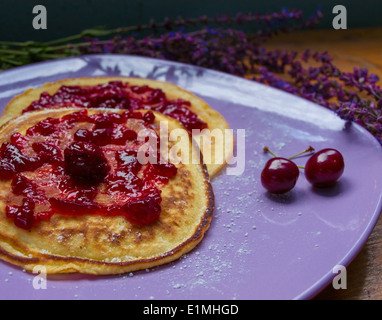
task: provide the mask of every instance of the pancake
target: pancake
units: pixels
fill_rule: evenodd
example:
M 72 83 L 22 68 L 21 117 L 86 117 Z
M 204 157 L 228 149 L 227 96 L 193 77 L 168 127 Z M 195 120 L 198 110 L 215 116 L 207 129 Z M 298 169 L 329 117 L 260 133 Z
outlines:
M 173 261 L 191 250 L 201 241 L 209 227 L 214 209 L 214 198 L 206 166 L 201 162 L 195 161 L 201 156 L 196 144 L 191 141 L 187 133 L 176 141 L 170 142 L 168 148 L 178 145 L 189 153 L 182 153 L 182 162 L 176 164 L 177 171 L 176 175 L 168 179 L 167 183 L 156 184 L 161 192 L 161 209 L 159 218 L 154 222 L 143 225 L 133 223 L 121 215 L 75 213 L 65 214 L 55 212 L 47 218 L 43 218 L 35 225 L 27 230 L 19 227 L 6 213 L 7 207 L 13 204 L 9 201 L 16 201 L 9 195 L 16 193 L 13 179 L 0 179 L 0 259 L 19 266 L 30 272 L 35 266 L 45 267 L 48 274 L 65 273 L 81 273 L 98 275 L 117 274 L 149 268 Z M 0 145 L 10 141 L 16 137 L 23 143 L 23 137 L 28 129 L 45 119 L 59 119 L 66 115 L 78 114 L 78 109 L 63 108 L 28 112 L 5 123 L 0 130 Z M 167 121 L 169 130 L 183 129 L 177 121 L 154 112 L 155 118 L 152 126 L 159 135 L 159 121 Z M 40 186 L 55 184 L 57 179 L 48 179 L 36 174 L 37 168 L 34 172 L 20 172 Z M 122 114 L 123 110 L 97 109 L 87 109 L 89 115 L 112 113 Z M 39 138 L 39 134 L 33 133 L 37 140 L 49 141 L 49 134 Z M 61 136 L 64 140 L 57 143 L 69 143 L 70 134 Z M 108 197 L 109 206 L 113 205 L 112 201 L 120 201 L 115 197 Z M 29 150 L 23 149 L 24 153 L 34 154 Z M 26 194 L 31 192 L 24 189 L 21 193 Z M 48 191 L 54 193 L 53 186 Z M 51 154 L 49 161 L 55 156 Z
M 202 152 L 210 177 L 216 176 L 225 166 L 228 159 L 232 156 L 234 143 L 232 132 L 228 130 L 229 126 L 224 118 L 220 113 L 213 109 L 202 99 L 188 91 L 170 83 L 156 80 L 126 77 L 94 77 L 90 78 L 80 78 L 66 79 L 51 83 L 48 83 L 38 88 L 32 88 L 27 90 L 22 94 L 17 96 L 7 104 L 0 120 L 1 125 L 12 118 L 22 114 L 23 110 L 36 101 L 40 99 L 42 93 L 47 93 L 52 96 L 59 90 L 61 86 L 95 86 L 108 83 L 112 81 L 121 81 L 130 85 L 139 87 L 148 86 L 151 88 L 162 90 L 168 100 L 175 101 L 181 99 L 190 103 L 189 110 L 197 115 L 198 119 L 205 123 L 208 127 L 199 134 L 193 134 L 193 137 L 198 144 Z M 59 107 L 73 107 L 73 105 L 65 105 L 65 103 L 58 103 Z

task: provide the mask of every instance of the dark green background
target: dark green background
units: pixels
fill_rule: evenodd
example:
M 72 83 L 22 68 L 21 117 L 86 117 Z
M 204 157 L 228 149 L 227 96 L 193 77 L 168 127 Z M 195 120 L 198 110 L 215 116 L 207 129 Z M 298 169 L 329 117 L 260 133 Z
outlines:
M 214 15 L 224 13 L 234 13 L 251 11 L 262 13 L 277 11 L 283 8 L 294 8 L 304 10 L 304 17 L 313 14 L 320 6 L 324 14 L 324 18 L 319 26 L 321 28 L 332 28 L 332 20 L 334 16 L 331 9 L 339 3 L 347 8 L 348 16 L 348 28 L 382 26 L 382 0 L 340 0 L 336 1 L 326 0 L 286 0 L 282 1 L 270 0 L 266 1 L 248 0 L 123 0 L 0 0 L 0 40 L 7 41 L 22 41 L 29 40 L 44 41 L 66 36 L 77 33 L 84 29 L 96 26 L 104 26 L 108 28 L 146 23 L 153 18 L 160 22 L 164 17 L 175 18 L 180 15 L 184 17 L 196 17 L 200 15 Z M 32 8 L 38 4 L 46 5 L 48 13 L 48 30 L 34 30 L 32 26 L 33 15 Z M 255 26 L 247 26 L 246 28 L 255 28 Z

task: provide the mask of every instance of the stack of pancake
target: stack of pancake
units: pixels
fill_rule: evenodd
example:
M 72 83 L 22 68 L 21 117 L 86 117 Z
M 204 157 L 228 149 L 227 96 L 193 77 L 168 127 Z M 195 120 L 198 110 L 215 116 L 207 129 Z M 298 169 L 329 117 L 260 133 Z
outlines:
M 203 238 L 210 225 L 214 209 L 214 196 L 210 180 L 219 173 L 232 153 L 233 145 L 233 138 L 226 121 L 218 112 L 210 107 L 205 101 L 184 89 L 169 83 L 149 79 L 114 77 L 68 79 L 46 84 L 41 87 L 29 89 L 9 102 L 0 119 L 0 146 L 10 142 L 16 132 L 24 136 L 29 128 L 46 119 L 59 118 L 79 111 L 80 108 L 60 103 L 55 106 L 33 111 L 24 112 L 33 102 L 39 100 L 43 93 L 52 96 L 63 86 L 91 87 L 118 81 L 137 87 L 147 86 L 162 91 L 168 100 L 183 100 L 188 102 L 188 107 L 207 127 L 195 137 L 184 128 L 181 122 L 170 116 L 154 110 L 155 119 L 153 125 L 158 135 L 162 135 L 160 123 L 166 121 L 169 134 L 174 130 L 183 129 L 186 135 L 168 143 L 168 150 L 176 144 L 186 151 L 188 159 L 175 164 L 177 168 L 177 175 L 169 179 L 167 184 L 160 185 L 162 199 L 160 217 L 156 222 L 145 225 L 137 225 L 118 215 L 90 214 L 68 215 L 57 213 L 28 230 L 18 227 L 6 213 L 6 207 L 12 204 L 12 179 L 0 179 L 0 259 L 21 267 L 30 272 L 36 266 L 43 266 L 49 274 L 57 273 L 116 274 L 154 267 L 174 260 L 193 249 Z M 124 110 L 107 108 L 88 109 L 88 114 L 105 113 L 120 113 Z M 220 130 L 223 134 L 211 136 L 211 131 Z M 208 163 L 203 162 L 203 154 L 208 153 Z

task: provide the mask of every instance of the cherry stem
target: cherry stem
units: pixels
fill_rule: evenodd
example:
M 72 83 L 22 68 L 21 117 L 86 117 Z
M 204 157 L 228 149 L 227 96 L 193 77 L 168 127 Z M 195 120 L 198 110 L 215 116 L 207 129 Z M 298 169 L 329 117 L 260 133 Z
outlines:
M 303 151 L 292 156 L 288 158 L 289 160 L 304 154 L 309 152 L 313 152 L 316 150 L 311 146 L 308 147 L 308 148 Z M 274 156 L 274 157 L 278 157 L 278 155 L 277 155 L 268 148 L 270 147 L 264 146 L 263 149 L 264 152 L 268 152 Z
M 264 146 L 263 149 L 264 152 L 268 152 L 272 154 L 274 157 L 278 157 L 275 153 L 270 150 L 267 146 Z
M 288 158 L 288 159 L 292 159 L 299 156 L 309 152 L 313 152 L 316 150 L 311 146 L 310 145 L 307 149 Z
M 289 160 L 304 154 L 309 152 L 313 152 L 316 150 L 311 146 L 310 145 L 307 149 L 288 158 Z M 274 157 L 278 157 L 278 155 L 273 152 L 266 146 L 264 146 L 263 149 L 264 152 L 268 152 L 274 156 Z M 298 168 L 305 169 L 305 166 L 297 165 Z

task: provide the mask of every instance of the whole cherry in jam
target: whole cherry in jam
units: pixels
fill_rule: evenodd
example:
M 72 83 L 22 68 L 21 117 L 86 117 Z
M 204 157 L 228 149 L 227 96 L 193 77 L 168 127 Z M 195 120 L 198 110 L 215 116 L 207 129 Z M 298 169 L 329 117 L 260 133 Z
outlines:
M 12 191 L 15 195 L 23 195 L 28 197 L 32 197 L 37 201 L 43 201 L 44 197 L 41 191 L 39 191 L 37 185 L 33 182 L 21 174 L 20 175 L 19 173 L 14 175 L 11 185 Z
M 155 116 L 152 111 L 148 111 L 148 112 L 144 114 L 143 119 L 144 120 L 146 124 L 150 124 L 154 122 L 155 118 Z
M 330 148 L 326 148 L 319 151 L 309 158 L 305 166 L 305 174 L 306 178 L 313 186 L 318 187 L 328 187 L 334 185 L 337 181 L 343 174 L 345 165 L 343 156 L 338 150 Z
M 14 224 L 18 227 L 26 230 L 31 229 L 33 225 L 34 225 L 38 222 L 34 215 L 34 211 L 35 205 L 34 201 L 30 198 L 28 197 L 23 199 L 23 201 L 21 206 L 6 206 L 6 214 L 8 218 L 12 218 L 14 220 Z
M 81 141 L 71 143 L 64 151 L 64 165 L 65 173 L 72 177 L 73 180 L 82 184 L 91 185 L 96 185 L 103 181 L 110 169 L 109 165 L 101 148 L 93 143 Z
M 141 196 L 135 200 L 128 203 L 124 206 L 125 215 L 127 220 L 136 225 L 141 226 L 152 224 L 158 220 L 160 215 L 161 209 L 160 205 L 161 201 L 160 190 L 156 189 L 148 189 L 143 191 Z
M 298 179 L 299 175 L 299 170 L 296 164 L 290 160 L 285 158 L 276 157 L 267 161 L 267 162 L 261 174 L 261 182 L 264 188 L 268 190 L 270 193 L 277 194 L 282 194 L 288 192 L 294 188 Z

